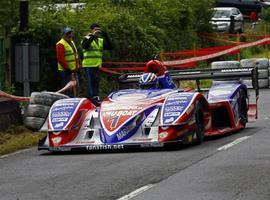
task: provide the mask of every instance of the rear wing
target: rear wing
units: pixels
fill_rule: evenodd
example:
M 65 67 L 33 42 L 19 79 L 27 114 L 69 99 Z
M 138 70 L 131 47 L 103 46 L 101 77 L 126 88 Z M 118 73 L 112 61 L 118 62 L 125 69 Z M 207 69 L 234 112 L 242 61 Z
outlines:
M 196 81 L 197 91 L 201 91 L 200 86 L 200 80 L 207 79 L 213 79 L 211 80 L 220 79 L 224 79 L 241 78 L 246 77 L 251 78 L 252 82 L 253 89 L 255 90 L 255 98 L 256 103 L 254 104 L 249 103 L 249 108 L 248 115 L 249 121 L 255 121 L 256 118 L 257 120 L 257 104 L 259 97 L 258 71 L 257 67 L 245 67 L 241 68 L 232 68 L 210 69 L 203 69 L 181 70 L 177 70 L 169 71 L 170 74 L 173 80 L 179 81 L 190 80 L 194 80 Z M 139 77 L 144 73 L 128 73 L 130 74 L 125 74 L 119 77 L 120 84 L 121 83 L 138 83 L 139 79 Z
M 213 79 L 211 80 L 229 78 L 227 79 L 236 78 L 249 77 L 252 81 L 252 85 L 255 91 L 256 95 L 256 98 L 259 94 L 258 75 L 258 68 L 256 67 L 245 67 L 241 68 L 232 68 L 210 69 L 202 69 L 180 70 L 175 70 L 169 71 L 170 74 L 173 80 L 179 81 L 188 80 L 196 80 L 197 90 L 200 91 L 200 80 L 207 79 Z M 139 77 L 144 73 L 129 73 L 121 76 L 119 78 L 120 83 L 138 83 L 139 79 Z

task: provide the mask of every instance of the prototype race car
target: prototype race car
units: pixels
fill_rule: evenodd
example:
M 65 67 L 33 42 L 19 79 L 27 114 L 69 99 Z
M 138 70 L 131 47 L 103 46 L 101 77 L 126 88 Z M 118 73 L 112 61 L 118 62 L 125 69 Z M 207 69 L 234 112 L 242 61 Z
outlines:
M 215 69 L 182 71 L 180 70 L 171 72 L 172 79 L 177 80 L 196 80 L 197 84 L 197 90 L 173 89 L 125 89 L 113 92 L 101 102 L 99 107 L 94 106 L 91 101 L 86 98 L 71 98 L 58 100 L 52 106 L 49 113 L 48 120 L 41 130 L 47 129 L 48 133 L 46 137 L 39 142 L 38 150 L 61 151 L 84 150 L 88 151 L 97 150 L 107 150 L 133 148 L 154 147 L 163 147 L 170 144 L 187 143 L 193 143 L 200 144 L 203 140 L 205 136 L 219 135 L 238 130 L 243 129 L 248 121 L 248 117 L 257 118 L 258 80 L 258 75 L 257 68 L 227 68 L 225 69 Z M 229 83 L 213 85 L 206 93 L 201 90 L 199 83 L 201 79 L 212 79 L 229 78 L 251 77 L 256 96 L 256 100 L 255 104 L 249 104 L 249 93 L 246 85 L 239 83 Z M 120 82 L 125 84 L 137 82 L 142 74 L 126 74 L 120 77 Z

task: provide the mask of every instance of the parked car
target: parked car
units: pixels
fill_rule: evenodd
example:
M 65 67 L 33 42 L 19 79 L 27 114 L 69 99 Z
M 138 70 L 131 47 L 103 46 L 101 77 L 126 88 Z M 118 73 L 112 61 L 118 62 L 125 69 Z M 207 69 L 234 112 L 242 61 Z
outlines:
M 260 1 L 263 6 L 270 6 L 270 0 L 262 0 Z
M 251 13 L 254 12 L 258 15 L 258 13 L 260 13 L 262 8 L 270 6 L 269 1 L 268 3 L 266 2 L 270 0 L 216 0 L 216 7 L 234 7 L 238 8 L 245 17 L 250 17 Z
M 232 7 L 217 7 L 219 8 L 214 8 L 214 13 L 212 18 L 211 19 L 211 23 L 214 30 L 220 32 L 227 32 L 225 33 L 234 32 L 238 32 L 242 33 L 243 32 L 243 28 L 244 20 L 242 13 L 239 10 L 239 9 Z M 231 17 L 234 17 L 234 21 L 233 23 Z

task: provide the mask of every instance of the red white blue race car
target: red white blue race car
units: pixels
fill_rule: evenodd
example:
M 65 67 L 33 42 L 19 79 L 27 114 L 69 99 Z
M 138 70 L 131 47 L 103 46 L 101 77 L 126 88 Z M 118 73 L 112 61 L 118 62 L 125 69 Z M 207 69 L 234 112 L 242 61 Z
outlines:
M 227 83 L 212 86 L 207 93 L 202 92 L 198 84 L 197 90 L 187 90 L 175 88 L 136 89 L 125 89 L 113 92 L 101 102 L 100 106 L 96 107 L 91 101 L 86 98 L 69 98 L 56 101 L 51 107 L 46 125 L 48 133 L 46 137 L 39 142 L 38 150 L 61 151 L 84 150 L 88 151 L 97 150 L 107 150 L 131 148 L 156 147 L 163 147 L 170 144 L 185 143 L 195 143 L 200 144 L 203 140 L 205 136 L 219 135 L 242 129 L 246 126 L 249 114 L 256 118 L 256 104 L 249 105 L 249 94 L 246 85 L 239 83 Z M 256 68 L 246 68 L 230 69 L 203 70 L 175 71 L 170 73 L 173 80 L 197 80 L 197 84 L 202 79 L 213 79 L 230 77 L 252 77 L 257 99 L 258 95 L 258 74 Z M 119 79 L 123 83 L 139 82 L 138 81 L 142 74 L 126 74 Z

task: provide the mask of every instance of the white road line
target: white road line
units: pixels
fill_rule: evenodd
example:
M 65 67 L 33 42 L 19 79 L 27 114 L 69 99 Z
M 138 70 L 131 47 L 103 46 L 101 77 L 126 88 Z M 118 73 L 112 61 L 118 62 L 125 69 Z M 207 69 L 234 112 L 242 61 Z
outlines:
M 225 150 L 226 150 L 237 144 L 238 144 L 251 137 L 252 136 L 246 136 L 239 138 L 230 143 L 223 146 L 217 149 L 218 151 Z
M 147 185 L 146 185 L 126 195 L 116 200 L 129 200 L 148 190 L 154 186 L 154 184 L 149 184 Z
M 18 154 L 24 152 L 28 151 L 32 148 L 27 148 L 29 149 L 25 149 L 21 150 L 8 154 L 0 156 L 0 159 L 6 158 L 10 156 Z

